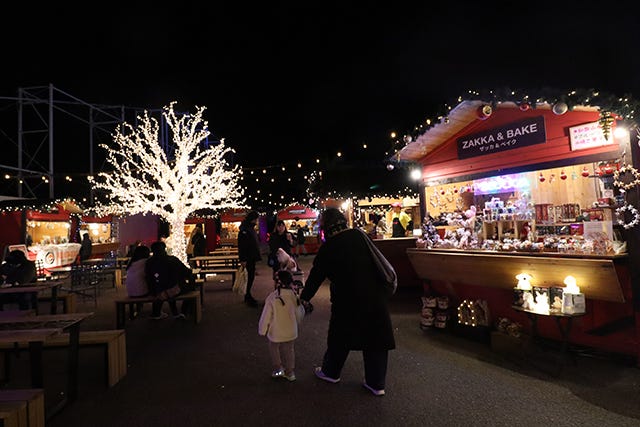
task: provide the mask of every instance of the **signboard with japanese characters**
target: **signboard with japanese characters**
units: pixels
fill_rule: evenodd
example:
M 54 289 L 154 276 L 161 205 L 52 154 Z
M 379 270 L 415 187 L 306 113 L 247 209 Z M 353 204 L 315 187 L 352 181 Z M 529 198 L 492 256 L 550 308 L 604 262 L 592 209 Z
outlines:
M 457 139 L 458 158 L 463 159 L 500 152 L 521 147 L 544 143 L 546 142 L 546 134 L 544 116 L 540 116 L 522 120 L 500 127 L 487 130 Z
M 569 132 L 571 148 L 572 151 L 585 149 L 613 144 L 613 138 L 606 140 L 601 128 L 597 122 L 593 122 L 569 128 Z

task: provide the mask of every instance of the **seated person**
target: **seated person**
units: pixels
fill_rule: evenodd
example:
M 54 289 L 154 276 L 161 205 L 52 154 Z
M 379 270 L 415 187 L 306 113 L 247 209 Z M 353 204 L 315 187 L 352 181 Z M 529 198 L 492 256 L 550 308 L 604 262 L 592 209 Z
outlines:
M 36 281 L 37 275 L 35 262 L 28 260 L 24 252 L 20 250 L 12 250 L 6 257 L 4 261 L 0 266 L 0 274 L 3 279 L 2 287 L 10 287 L 28 284 Z M 31 308 L 30 305 L 35 305 L 38 301 L 30 301 L 31 294 L 5 294 L 0 296 L 0 306 L 9 303 L 17 303 L 20 310 L 27 310 Z

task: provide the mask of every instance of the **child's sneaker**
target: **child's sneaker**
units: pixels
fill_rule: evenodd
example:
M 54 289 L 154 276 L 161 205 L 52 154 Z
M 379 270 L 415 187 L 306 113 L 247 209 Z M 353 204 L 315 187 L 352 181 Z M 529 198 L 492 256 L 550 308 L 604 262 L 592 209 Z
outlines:
M 284 372 L 282 368 L 279 369 L 275 370 L 271 373 L 272 378 L 279 378 L 284 377 Z
M 326 376 L 323 372 L 321 367 L 316 367 L 314 371 L 316 376 L 321 379 L 328 382 L 333 383 L 338 383 L 340 380 L 340 378 L 333 378 Z
M 185 314 L 181 313 L 178 314 L 172 317 L 174 317 L 174 319 L 186 319 L 186 318 Z
M 364 387 L 370 391 L 373 395 L 377 396 L 381 396 L 385 395 L 385 390 L 383 389 L 378 390 L 371 387 L 365 382 L 363 382 L 363 387 Z
M 296 378 L 295 373 L 292 372 L 292 373 L 288 375 L 284 374 L 284 378 L 291 382 L 296 381 Z

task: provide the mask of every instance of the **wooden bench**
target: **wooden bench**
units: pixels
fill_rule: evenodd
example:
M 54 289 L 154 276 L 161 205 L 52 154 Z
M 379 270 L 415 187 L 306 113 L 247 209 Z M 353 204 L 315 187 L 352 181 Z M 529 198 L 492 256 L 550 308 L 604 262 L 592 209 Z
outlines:
M 231 283 L 234 284 L 237 272 L 237 269 L 224 266 L 207 266 L 200 268 L 199 275 L 205 275 L 209 274 L 220 275 L 218 274 L 227 275 L 231 275 Z
M 156 300 L 155 296 L 147 296 L 143 297 L 124 297 L 115 300 L 116 316 L 116 329 L 123 329 L 126 322 L 126 306 L 131 304 L 133 306 L 137 304 L 152 303 Z M 193 312 L 191 313 L 195 323 L 200 323 L 202 314 L 201 292 L 197 290 L 196 290 L 180 295 L 174 298 L 176 301 L 185 300 L 193 302 Z M 129 318 L 133 319 L 134 317 L 131 311 Z
M 0 391 L 0 420 L 2 420 L 4 426 L 45 427 L 45 416 L 44 393 L 43 389 L 4 389 Z
M 63 313 L 76 313 L 76 295 L 71 293 L 57 294 L 57 302 L 62 302 L 63 309 Z M 52 298 L 49 296 L 38 296 L 38 302 L 51 302 Z
M 81 331 L 79 334 L 79 344 L 81 347 L 88 346 L 103 346 L 105 351 L 104 355 L 106 383 L 110 388 L 118 383 L 127 373 L 126 335 L 124 330 L 120 329 L 116 330 Z M 49 337 L 44 343 L 44 348 L 61 348 L 69 345 L 69 334 L 65 333 Z M 8 357 L 13 349 L 28 349 L 28 343 L 23 342 L 15 344 L 0 344 L 0 349 L 5 350 L 5 377 L 8 375 L 9 361 Z

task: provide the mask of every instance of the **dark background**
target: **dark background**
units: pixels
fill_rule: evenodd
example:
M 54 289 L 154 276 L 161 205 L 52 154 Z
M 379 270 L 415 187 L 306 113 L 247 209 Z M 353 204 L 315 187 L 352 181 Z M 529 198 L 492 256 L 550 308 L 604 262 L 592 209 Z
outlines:
M 196 105 L 205 107 L 212 138 L 221 138 L 236 151 L 234 162 L 257 173 L 267 166 L 270 175 L 296 176 L 294 187 L 276 183 L 277 191 L 297 191 L 308 179 L 308 170 L 318 158 L 317 169 L 340 162 L 382 166 L 391 146 L 390 131 L 402 134 L 428 118 L 434 119 L 444 106 L 472 89 L 553 87 L 562 90 L 593 88 L 621 96 L 640 92 L 637 6 L 559 2 L 447 2 L 417 6 L 375 6 L 350 2 L 244 4 L 235 2 L 221 5 L 180 3 L 170 6 L 132 2 L 93 5 L 91 10 L 60 4 L 40 6 L 15 5 L 0 29 L 2 67 L 0 83 L 0 96 L 15 97 L 19 87 L 52 85 L 88 103 L 154 110 L 177 100 L 177 110 L 192 111 Z M 56 155 L 56 172 L 87 172 L 84 153 L 74 160 L 68 151 Z M 85 130 L 71 130 L 69 136 L 57 137 L 56 150 L 87 146 Z M 9 137 L 15 124 L 15 104 L 5 100 L 2 111 L 11 117 L 1 133 Z M 300 161 L 305 169 L 288 168 Z M 273 199 L 285 200 L 274 192 Z M 60 119 L 60 129 L 68 126 Z

